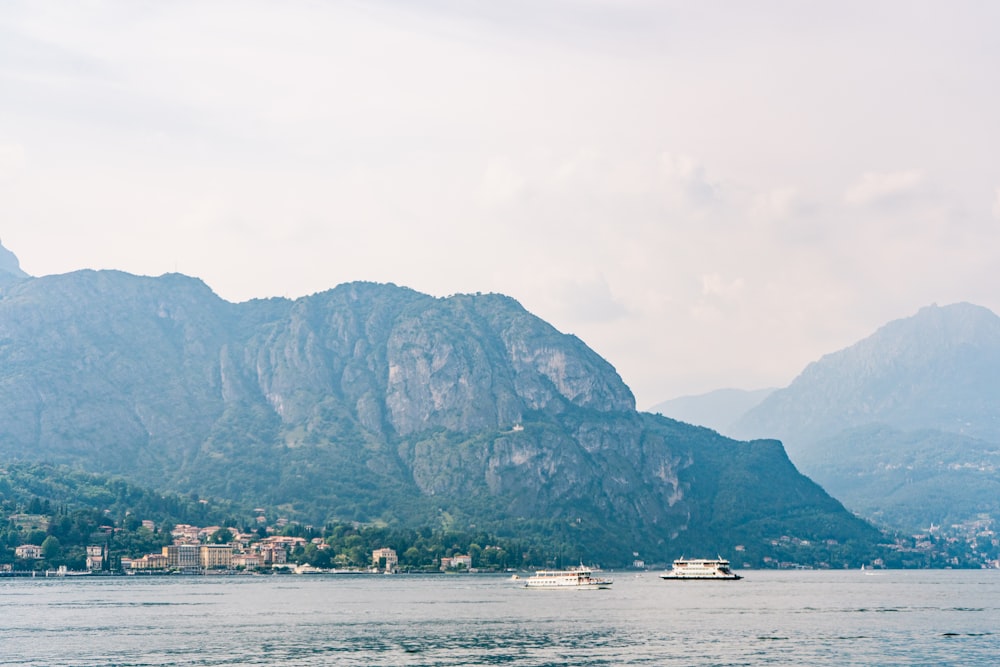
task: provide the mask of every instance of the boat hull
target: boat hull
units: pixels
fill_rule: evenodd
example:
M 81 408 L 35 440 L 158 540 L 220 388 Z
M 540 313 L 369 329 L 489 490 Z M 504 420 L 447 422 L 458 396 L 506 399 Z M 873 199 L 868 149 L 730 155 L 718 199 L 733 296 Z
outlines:
M 660 575 L 660 578 L 665 580 L 686 581 L 732 581 L 742 579 L 742 576 L 734 574 L 726 575 L 719 575 L 715 576 L 707 575 L 702 576 L 698 575 L 676 575 L 667 573 Z
M 609 579 L 598 579 L 592 577 L 586 580 L 580 581 L 529 581 L 524 584 L 524 588 L 551 590 L 588 590 L 607 589 L 612 585 L 613 581 Z
M 525 584 L 524 588 L 542 590 L 591 590 L 608 589 L 612 585 L 609 583 L 603 583 L 599 584 L 560 585 L 535 585 Z
M 593 576 L 593 571 L 582 566 L 575 569 L 560 571 L 543 570 L 538 572 L 527 580 L 524 584 L 524 588 L 550 590 L 593 590 L 609 588 L 613 582 L 611 579 Z

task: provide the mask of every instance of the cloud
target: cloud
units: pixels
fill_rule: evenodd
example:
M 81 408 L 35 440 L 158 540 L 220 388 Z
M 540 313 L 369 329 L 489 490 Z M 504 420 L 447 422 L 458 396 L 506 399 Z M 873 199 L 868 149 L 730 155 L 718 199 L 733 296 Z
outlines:
M 716 273 L 703 275 L 701 278 L 702 286 L 702 295 L 708 297 L 718 297 L 723 299 L 734 300 L 738 299 L 743 292 L 745 285 L 745 281 L 742 277 L 727 281 L 720 274 Z
M 750 220 L 759 223 L 756 228 L 758 234 L 767 237 L 768 241 L 776 251 L 782 252 L 792 250 L 797 252 L 821 245 L 827 250 L 833 228 L 829 223 L 827 212 L 828 203 L 809 195 L 805 195 L 800 188 L 792 186 L 781 186 L 750 195 L 745 209 Z
M 16 177 L 18 173 L 24 169 L 25 163 L 25 156 L 23 146 L 15 144 L 0 144 L 0 183 L 11 181 Z
M 688 156 L 666 153 L 660 155 L 660 172 L 669 203 L 678 204 L 684 204 L 698 208 L 705 208 L 721 199 L 719 185 L 710 181 L 703 166 Z
M 479 197 L 482 202 L 489 206 L 504 204 L 517 199 L 523 195 L 527 186 L 527 180 L 523 169 L 507 157 L 496 157 L 490 159 L 485 169 L 479 188 Z
M 994 217 L 1000 220 L 1000 188 L 997 188 L 995 197 L 992 209 L 992 213 Z
M 793 187 L 779 187 L 757 195 L 753 200 L 751 207 L 751 215 L 768 220 L 782 220 L 796 215 L 802 208 L 798 191 Z
M 866 172 L 860 181 L 848 189 L 844 196 L 846 203 L 857 206 L 863 206 L 887 203 L 900 199 L 905 198 L 915 192 L 924 180 L 923 172 L 919 168 L 900 171 L 890 172 Z
M 628 309 L 613 293 L 604 275 L 598 275 L 588 279 L 565 281 L 559 287 L 559 308 L 568 319 L 575 322 L 607 322 L 617 320 L 628 314 Z

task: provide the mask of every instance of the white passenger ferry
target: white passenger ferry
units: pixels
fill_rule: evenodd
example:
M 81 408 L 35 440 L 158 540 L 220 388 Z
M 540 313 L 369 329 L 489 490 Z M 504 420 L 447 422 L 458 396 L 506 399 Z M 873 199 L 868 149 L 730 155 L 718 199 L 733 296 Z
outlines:
M 661 579 L 670 580 L 740 580 L 741 576 L 732 572 L 730 568 L 730 562 L 720 557 L 714 560 L 708 559 L 687 559 L 683 558 L 675 560 L 671 570 L 660 575 Z
M 605 589 L 611 586 L 613 580 L 595 575 L 591 568 L 580 565 L 579 567 L 566 570 L 538 570 L 532 576 L 525 580 L 524 587 L 542 589 L 573 589 L 580 590 Z

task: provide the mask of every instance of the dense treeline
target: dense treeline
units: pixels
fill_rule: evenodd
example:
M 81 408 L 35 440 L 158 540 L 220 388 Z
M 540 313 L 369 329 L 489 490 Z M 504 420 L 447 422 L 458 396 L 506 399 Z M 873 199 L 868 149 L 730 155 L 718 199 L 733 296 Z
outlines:
M 425 528 L 419 530 L 335 523 L 326 526 L 321 530 L 307 528 L 297 525 L 289 526 L 282 532 L 287 535 L 303 537 L 310 541 L 305 546 L 296 548 L 289 558 L 294 562 L 324 568 L 370 567 L 372 551 L 385 547 L 395 550 L 399 559 L 399 569 L 403 571 L 438 571 L 442 558 L 463 555 L 470 556 L 475 569 L 490 571 L 527 568 L 547 563 L 548 556 L 542 549 L 524 542 L 500 539 L 484 531 L 436 530 Z M 314 541 L 318 537 L 322 542 L 318 545 Z
M 11 505 L 20 506 L 28 513 L 49 513 L 59 508 L 84 508 L 96 510 L 115 520 L 123 520 L 130 515 L 142 518 L 158 517 L 158 521 L 177 523 L 220 523 L 242 513 L 235 505 L 214 500 L 202 499 L 195 495 L 185 495 L 155 492 L 118 478 L 111 478 L 64 467 L 36 464 L 11 464 L 0 468 L 0 501 L 8 510 Z M 45 506 L 46 511 L 32 512 Z
M 85 569 L 87 545 L 105 546 L 110 556 L 103 567 L 115 570 L 122 557 L 134 558 L 158 551 L 171 541 L 170 531 L 177 524 L 228 526 L 262 539 L 270 532 L 256 520 L 256 513 L 194 496 L 159 494 L 119 480 L 54 466 L 15 464 L 0 469 L 0 564 L 16 565 L 16 569 L 53 569 L 64 565 L 71 570 Z M 571 564 L 582 557 L 558 541 L 539 538 L 501 539 L 486 531 L 445 527 L 415 529 L 334 521 L 320 528 L 291 522 L 278 531 L 284 536 L 305 538 L 308 543 L 290 554 L 290 562 L 325 568 L 362 568 L 371 565 L 372 550 L 390 547 L 398 553 L 400 569 L 408 571 L 431 571 L 439 569 L 441 558 L 469 554 L 477 570 L 490 570 Z M 15 559 L 15 548 L 26 544 L 41 545 L 43 558 L 29 561 Z M 152 529 L 143 525 L 143 520 L 154 522 Z M 451 524 L 449 516 L 442 517 L 443 524 Z
M 84 570 L 87 545 L 105 546 L 110 556 L 104 567 L 114 570 L 122 557 L 135 558 L 158 551 L 172 540 L 170 532 L 176 524 L 231 527 L 260 539 L 274 532 L 307 540 L 289 555 L 290 562 L 324 568 L 362 568 L 370 566 L 372 550 L 387 547 L 396 550 L 403 571 L 436 571 L 442 558 L 469 554 L 476 569 L 491 571 L 586 564 L 620 568 L 629 562 L 605 559 L 618 546 L 605 527 L 577 518 L 543 520 L 500 520 L 478 527 L 441 509 L 435 526 L 413 527 L 404 523 L 365 524 L 346 520 L 332 520 L 319 527 L 294 522 L 269 528 L 260 522 L 256 511 L 199 497 L 156 493 L 121 480 L 53 466 L 13 464 L 0 468 L 0 564 L 19 569 L 51 569 L 63 565 L 72 570 Z M 800 535 L 765 541 L 758 536 L 778 530 L 747 519 L 742 523 L 739 551 L 726 551 L 722 540 L 718 551 L 739 568 L 810 566 L 840 568 L 881 561 L 886 567 L 978 567 L 982 559 L 963 542 L 930 536 L 895 538 L 896 544 L 873 551 L 867 539 L 821 542 L 812 534 L 824 532 L 818 517 L 806 511 L 799 519 Z M 15 548 L 28 543 L 42 547 L 42 559 L 16 561 Z M 665 564 L 665 558 L 636 553 L 634 557 L 655 566 Z M 738 513 L 741 509 L 735 505 L 723 508 L 728 514 Z M 229 531 L 220 531 L 218 541 L 230 540 Z M 272 508 L 266 510 L 268 516 L 278 516 Z
M 107 567 L 123 556 L 134 557 L 156 551 L 170 542 L 170 530 L 176 523 L 237 525 L 233 506 L 190 496 L 156 493 L 119 479 L 112 479 L 62 467 L 30 464 L 11 464 L 0 469 L 0 564 L 15 564 L 15 548 L 22 545 L 41 545 L 43 558 L 36 561 L 17 563 L 20 568 L 49 569 L 64 565 L 70 570 L 82 570 L 85 566 L 87 545 L 105 546 L 114 557 Z M 143 527 L 142 519 L 154 521 L 153 530 Z

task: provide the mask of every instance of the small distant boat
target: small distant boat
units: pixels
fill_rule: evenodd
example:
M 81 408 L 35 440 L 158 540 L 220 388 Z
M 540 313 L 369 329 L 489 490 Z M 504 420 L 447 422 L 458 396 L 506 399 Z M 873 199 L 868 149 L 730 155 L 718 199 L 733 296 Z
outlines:
M 660 575 L 660 579 L 669 580 L 740 580 L 741 576 L 731 571 L 729 561 L 719 557 L 715 559 L 688 559 L 682 558 L 674 561 L 671 570 Z
M 592 590 L 609 588 L 614 583 L 612 579 L 596 576 L 592 568 L 586 567 L 581 564 L 579 567 L 562 570 L 538 570 L 530 577 L 525 580 L 524 587 L 536 589 Z
M 58 577 L 81 576 L 89 576 L 93 573 L 89 571 L 78 571 L 68 570 L 66 565 L 60 565 L 57 570 L 45 570 L 45 577 Z

